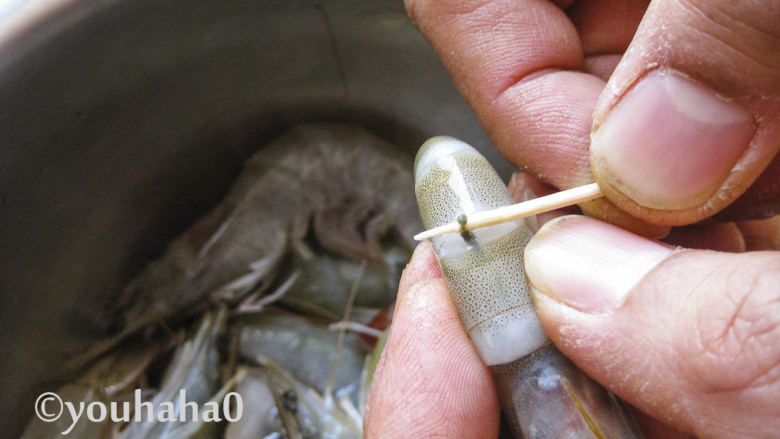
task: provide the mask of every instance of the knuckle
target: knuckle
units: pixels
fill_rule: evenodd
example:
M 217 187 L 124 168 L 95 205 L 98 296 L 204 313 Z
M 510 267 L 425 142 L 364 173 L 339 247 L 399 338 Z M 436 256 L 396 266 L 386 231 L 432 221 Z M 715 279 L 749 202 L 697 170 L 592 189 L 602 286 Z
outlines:
M 697 340 L 695 354 L 699 361 L 694 361 L 698 383 L 705 392 L 731 392 L 780 384 L 780 346 L 776 342 L 780 337 L 780 286 L 780 255 L 769 254 L 760 258 L 751 258 L 749 265 L 729 269 L 720 290 L 704 299 L 712 302 L 703 308 L 709 314 L 697 316 Z

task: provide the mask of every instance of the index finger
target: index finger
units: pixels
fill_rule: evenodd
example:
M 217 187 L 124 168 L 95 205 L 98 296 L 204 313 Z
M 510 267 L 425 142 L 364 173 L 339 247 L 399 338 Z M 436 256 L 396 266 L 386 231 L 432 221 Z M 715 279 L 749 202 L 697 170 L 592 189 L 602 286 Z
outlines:
M 472 0 L 458 1 L 407 0 L 406 5 L 412 19 L 437 52 L 464 97 L 503 154 L 514 163 L 535 176 L 543 175 L 545 181 L 562 189 L 590 182 L 590 171 L 587 160 L 588 138 L 594 106 L 605 82 L 579 71 L 583 61 L 582 47 L 576 28 L 561 9 L 548 1 L 534 0 L 508 1 L 498 0 L 478 1 Z M 543 153 L 547 156 L 543 160 L 535 158 Z
M 468 0 L 458 1 L 406 0 L 407 9 L 412 19 L 431 44 L 452 76 L 459 90 L 473 110 L 496 146 L 507 159 L 529 174 L 560 189 L 566 189 L 594 182 L 587 155 L 593 110 L 605 83 L 597 77 L 581 72 L 584 56 L 577 29 L 560 7 L 546 0 Z M 649 226 L 624 213 L 606 200 L 582 206 L 592 214 L 644 235 L 663 235 L 667 229 Z

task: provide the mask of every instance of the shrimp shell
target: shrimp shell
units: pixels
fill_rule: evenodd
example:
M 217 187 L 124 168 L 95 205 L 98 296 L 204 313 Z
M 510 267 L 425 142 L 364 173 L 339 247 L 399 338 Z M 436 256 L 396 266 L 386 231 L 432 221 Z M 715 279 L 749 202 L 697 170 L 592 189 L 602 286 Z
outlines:
M 433 237 L 432 242 L 451 295 L 467 332 L 484 362 L 491 367 L 505 420 L 515 436 L 528 438 L 562 438 L 641 437 L 630 415 L 614 396 L 578 369 L 553 346 L 545 334 L 531 304 L 523 266 L 523 251 L 532 234 L 522 219 L 466 232 Z M 512 199 L 504 184 L 484 157 L 469 145 L 450 137 L 436 137 L 426 142 L 419 151 L 415 163 L 415 188 L 421 217 L 427 229 L 452 222 L 460 216 L 512 204 Z

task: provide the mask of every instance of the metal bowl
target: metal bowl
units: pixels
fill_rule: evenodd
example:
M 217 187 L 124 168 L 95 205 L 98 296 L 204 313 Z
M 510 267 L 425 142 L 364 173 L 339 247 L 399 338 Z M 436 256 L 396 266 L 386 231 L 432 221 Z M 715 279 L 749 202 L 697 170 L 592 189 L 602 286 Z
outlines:
M 485 150 L 495 163 L 499 160 L 482 129 L 455 89 L 435 54 L 409 21 L 400 1 L 186 0 L 6 0 L 0 3 L 0 315 L 1 368 L 0 431 L 17 437 L 33 410 L 34 397 L 68 374 L 61 365 L 65 359 L 99 339 L 106 329 L 106 308 L 129 275 L 218 200 L 239 170 L 243 159 L 271 137 L 295 123 L 310 121 L 341 121 L 361 124 L 413 151 L 427 137 L 444 133 L 459 137 Z M 499 166 L 506 175 L 510 168 L 505 163 Z

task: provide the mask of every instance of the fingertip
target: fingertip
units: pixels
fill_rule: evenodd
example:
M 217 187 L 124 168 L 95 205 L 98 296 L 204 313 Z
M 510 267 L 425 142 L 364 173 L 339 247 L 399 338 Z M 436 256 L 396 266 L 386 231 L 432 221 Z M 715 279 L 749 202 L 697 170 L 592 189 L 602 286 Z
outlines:
M 719 214 L 721 221 L 760 218 L 777 206 L 776 172 L 765 173 L 777 160 L 780 133 L 778 100 L 766 99 L 777 90 L 776 26 L 772 26 L 780 17 L 780 8 L 776 2 L 738 2 L 718 1 L 698 3 L 695 8 L 688 2 L 658 0 L 651 2 L 634 37 L 600 97 L 593 115 L 594 124 L 591 136 L 591 162 L 594 176 L 608 198 L 633 216 L 658 225 L 686 225 Z M 728 207 L 742 200 L 735 210 Z
M 558 218 L 544 225 L 526 247 L 524 258 L 527 277 L 536 289 L 554 299 L 586 313 L 596 313 L 609 312 L 620 306 L 635 285 L 651 270 L 670 254 L 671 250 L 664 246 L 603 222 L 582 216 L 572 215 Z
M 366 434 L 370 437 L 496 437 L 498 433 L 499 409 L 492 378 L 464 331 L 443 279 L 431 278 L 418 281 L 409 286 L 403 305 L 397 309 L 385 349 L 377 369 L 370 393 L 365 421 Z
M 647 217 L 660 224 L 681 225 L 701 219 L 702 212 L 711 214 L 724 207 L 730 199 L 714 198 L 750 144 L 756 130 L 756 123 L 749 109 L 739 103 L 726 100 L 704 85 L 670 69 L 657 69 L 643 75 L 594 127 L 591 137 L 590 157 L 594 175 L 607 196 L 629 212 L 638 216 Z
M 548 292 L 532 291 L 539 318 L 549 336 L 562 352 L 593 378 L 647 414 L 670 423 L 681 430 L 703 436 L 745 437 L 752 434 L 759 436 L 780 428 L 778 414 L 780 375 L 776 372 L 780 351 L 773 342 L 780 330 L 777 286 L 780 281 L 780 256 L 775 252 L 732 254 L 709 251 L 687 250 L 672 253 L 644 275 L 617 307 L 591 312 L 581 305 L 584 299 L 555 300 Z
M 433 278 L 442 278 L 442 273 L 439 264 L 430 242 L 426 240 L 418 244 L 409 262 L 403 271 L 399 285 L 399 289 L 397 299 L 400 302 L 412 285 L 423 280 Z

